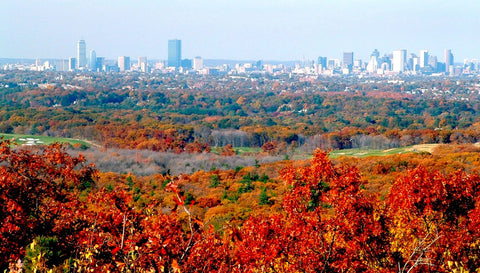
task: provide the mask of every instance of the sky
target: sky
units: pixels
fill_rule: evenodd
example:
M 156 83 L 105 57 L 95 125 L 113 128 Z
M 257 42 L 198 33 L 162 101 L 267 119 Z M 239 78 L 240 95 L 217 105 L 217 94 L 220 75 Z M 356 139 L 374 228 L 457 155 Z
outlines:
M 420 50 L 427 49 L 431 55 L 436 55 L 439 61 L 443 61 L 443 51 L 447 48 L 452 49 L 456 62 L 474 58 L 480 59 L 480 1 L 476 0 L 269 0 L 0 0 L 0 58 L 67 58 L 75 56 L 77 40 L 84 39 L 88 50 L 94 49 L 98 57 L 114 59 L 118 56 L 129 56 L 133 58 L 146 55 L 149 59 L 166 59 L 168 39 L 182 39 L 182 59 L 200 56 L 205 59 L 256 60 L 316 60 L 318 56 L 341 59 L 343 52 L 353 51 L 355 59 L 367 60 L 376 47 L 382 55 L 398 49 L 407 49 L 407 53 L 419 54 Z

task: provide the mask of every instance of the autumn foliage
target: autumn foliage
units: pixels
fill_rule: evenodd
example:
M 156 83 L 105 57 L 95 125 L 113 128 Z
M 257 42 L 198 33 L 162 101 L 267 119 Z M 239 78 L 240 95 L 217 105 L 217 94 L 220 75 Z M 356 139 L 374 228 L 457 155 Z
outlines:
M 281 199 L 282 207 L 278 211 L 251 214 L 246 219 L 226 222 L 219 228 L 215 228 L 197 212 L 218 206 L 225 201 L 211 196 L 200 197 L 198 206 L 186 189 L 192 176 L 158 177 L 157 183 L 164 185 L 167 195 L 161 200 L 153 197 L 140 205 L 135 182 L 129 175 L 126 183 L 110 187 L 99 186 L 97 174 L 93 166 L 85 165 L 83 157 L 71 157 L 58 144 L 33 151 L 14 148 L 5 140 L 1 143 L 0 188 L 0 253 L 0 268 L 14 271 L 21 267 L 25 270 L 81 272 L 91 271 L 102 272 L 332 272 L 473 272 L 480 266 L 480 178 L 477 174 L 458 171 L 446 174 L 420 166 L 404 171 L 395 181 L 385 199 L 366 189 L 366 182 L 357 168 L 342 164 L 334 165 L 323 151 L 316 151 L 309 165 L 283 168 L 280 178 L 287 188 Z M 217 191 L 226 176 L 216 171 L 215 187 L 205 186 Z M 110 179 L 108 175 L 102 175 L 103 179 Z M 233 171 L 227 175 L 234 177 Z

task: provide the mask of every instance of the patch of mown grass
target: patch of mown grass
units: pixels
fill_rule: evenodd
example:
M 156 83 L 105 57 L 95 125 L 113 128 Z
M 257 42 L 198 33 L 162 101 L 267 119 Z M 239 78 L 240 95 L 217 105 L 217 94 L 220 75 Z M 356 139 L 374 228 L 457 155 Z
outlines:
M 35 135 L 13 134 L 8 134 L 2 133 L 0 136 L 7 140 L 11 140 L 20 145 L 49 145 L 55 143 L 67 143 L 71 145 L 80 145 L 85 147 L 89 147 L 91 146 L 88 142 L 80 140 L 67 138 L 52 137 Z

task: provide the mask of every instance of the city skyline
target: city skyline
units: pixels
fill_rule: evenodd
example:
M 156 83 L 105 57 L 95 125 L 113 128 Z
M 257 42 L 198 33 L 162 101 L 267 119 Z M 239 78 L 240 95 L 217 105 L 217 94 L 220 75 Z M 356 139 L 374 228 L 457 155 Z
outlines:
M 167 59 L 167 45 L 164 41 L 177 38 L 183 41 L 182 55 L 190 59 L 198 55 L 207 59 L 288 60 L 315 59 L 319 56 L 341 56 L 343 52 L 355 52 L 355 58 L 367 60 L 372 49 L 378 48 L 380 52 L 388 52 L 407 47 L 410 52 L 417 52 L 427 47 L 431 55 L 442 56 L 445 48 L 452 48 L 459 59 L 480 57 L 480 37 L 475 34 L 480 24 L 477 12 L 480 8 L 480 3 L 473 1 L 438 1 L 428 0 L 417 2 L 410 0 L 399 1 L 359 0 L 321 1 L 307 0 L 226 1 L 212 0 L 207 3 L 190 0 L 168 1 L 116 1 L 114 5 L 107 1 L 92 1 L 54 0 L 42 1 L 26 0 L 22 1 L 6 1 L 0 11 L 0 58 L 67 58 L 73 55 L 70 41 L 87 40 L 88 49 L 95 49 L 98 55 L 111 59 L 121 56 L 148 56 L 152 59 Z
M 317 59 L 317 64 L 321 64 L 323 68 L 327 68 L 325 62 L 328 60 L 333 61 L 337 61 L 346 68 L 352 69 L 354 65 L 359 66 L 358 64 L 365 63 L 376 62 L 380 55 L 379 49 L 374 49 L 370 55 L 370 59 L 365 61 L 365 60 L 354 58 L 354 52 L 343 52 L 342 60 L 328 56 L 319 56 Z M 192 59 L 182 59 L 182 40 L 178 39 L 172 39 L 168 41 L 168 50 L 167 59 L 163 60 L 166 66 L 178 68 L 183 67 L 185 61 L 191 61 L 190 65 L 194 64 L 195 59 L 202 57 L 198 56 Z M 399 49 L 384 53 L 383 58 L 389 58 L 391 62 L 391 70 L 395 72 L 401 72 L 406 70 L 407 66 L 407 49 Z M 77 40 L 77 48 L 76 69 L 86 68 L 95 70 L 97 63 L 91 61 L 97 59 L 95 50 L 91 49 L 88 59 L 82 62 L 89 65 L 79 65 L 80 61 L 79 58 L 85 58 L 86 50 L 86 44 L 85 40 Z M 429 54 L 428 49 L 421 49 L 418 56 L 415 52 L 409 52 L 409 59 L 415 58 L 418 63 L 416 63 L 421 69 L 430 65 L 430 58 L 434 58 L 436 65 L 438 56 Z M 443 56 L 443 62 L 445 65 L 445 72 L 448 72 L 449 66 L 454 65 L 454 55 L 451 49 L 444 49 Z M 128 64 L 127 67 L 130 67 L 130 56 L 118 56 L 117 61 L 120 71 L 124 71 L 123 67 L 126 59 Z M 146 64 L 146 57 L 140 55 L 138 65 L 142 62 Z M 474 58 L 470 59 L 465 59 L 465 61 L 474 61 L 478 62 L 478 59 Z M 315 60 L 304 59 L 303 62 L 315 62 Z M 377 57 L 374 61 L 371 57 L 373 56 Z M 232 60 L 235 61 L 243 61 L 241 60 Z M 100 58 L 105 59 L 105 57 Z
M 105 57 L 97 57 L 95 50 L 91 49 L 87 60 L 86 55 L 86 40 L 80 40 L 76 41 L 76 57 L 70 57 L 67 62 L 63 59 L 56 59 L 44 60 L 43 65 L 41 59 L 37 58 L 34 65 L 29 67 L 18 63 L 7 63 L 2 69 L 9 70 L 13 69 L 43 71 L 48 70 L 65 71 L 66 67 L 68 71 L 101 72 L 116 72 L 139 71 L 146 73 L 152 72 L 169 73 L 190 73 L 209 74 L 228 73 L 239 74 L 263 71 L 267 73 L 287 73 L 325 75 L 348 75 L 352 74 L 363 75 L 388 75 L 405 73 L 409 75 L 451 75 L 455 76 L 480 72 L 479 59 L 465 59 L 463 65 L 454 62 L 455 58 L 451 49 L 444 49 L 443 61 L 436 56 L 430 54 L 427 49 L 420 50 L 420 54 L 410 53 L 407 59 L 407 49 L 394 50 L 390 53 L 385 53 L 381 58 L 378 49 L 374 49 L 370 55 L 370 59 L 366 62 L 360 59 L 354 59 L 354 52 L 343 52 L 342 59 L 320 56 L 315 60 L 304 60 L 300 63 L 296 62 L 294 67 L 278 63 L 280 66 L 269 64 L 264 66 L 262 60 L 254 61 L 238 62 L 232 66 L 225 63 L 204 69 L 202 57 L 198 56 L 193 59 L 182 59 L 182 41 L 178 39 L 168 40 L 168 60 L 154 60 L 154 63 L 148 64 L 146 55 L 138 57 L 138 63 L 131 66 L 130 56 L 118 56 L 116 61 L 110 60 L 106 64 Z

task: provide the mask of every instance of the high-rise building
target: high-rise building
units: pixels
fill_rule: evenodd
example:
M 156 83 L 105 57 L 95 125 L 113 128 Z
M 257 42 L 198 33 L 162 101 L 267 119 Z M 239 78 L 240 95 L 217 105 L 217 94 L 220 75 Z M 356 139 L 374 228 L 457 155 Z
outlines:
M 372 54 L 368 63 L 367 68 L 366 68 L 368 72 L 372 73 L 376 73 L 378 69 L 378 58 L 377 56 Z
M 74 57 L 70 57 L 72 58 L 69 58 L 68 70 L 70 71 L 74 71 L 75 70 L 77 66 L 76 65 L 76 58 Z
M 412 59 L 412 63 L 413 71 L 417 72 L 419 69 L 420 58 L 418 57 L 413 57 Z
M 77 43 L 77 67 L 78 69 L 85 68 L 87 64 L 86 49 L 86 44 L 84 40 L 79 40 Z
M 175 67 L 177 68 L 181 66 L 181 40 L 175 39 L 168 41 L 168 66 L 171 67 Z
M 93 71 L 97 71 L 96 63 L 97 59 L 95 50 L 90 50 L 89 57 L 89 66 L 88 64 L 89 70 Z
M 454 58 L 453 54 L 452 54 L 450 49 L 445 49 L 444 54 L 445 68 L 445 72 L 449 72 L 450 70 L 450 66 L 453 66 L 454 62 Z
M 428 65 L 428 50 L 421 50 L 420 53 L 420 57 L 419 55 L 420 61 L 419 66 L 421 67 L 419 68 L 427 67 Z
M 104 68 L 105 58 L 103 57 L 97 57 L 96 60 L 96 65 L 97 71 L 105 71 L 106 69 Z
M 472 70 L 477 71 L 479 70 L 479 60 L 477 59 L 473 59 L 471 60 L 472 68 L 471 66 Z
M 69 65 L 69 60 L 62 59 L 58 59 L 56 60 L 52 60 L 52 63 L 54 67 L 55 71 L 68 71 Z
M 200 57 L 198 56 L 193 59 L 193 69 L 195 70 L 199 70 L 203 69 L 203 59 Z
M 185 59 L 181 60 L 181 67 L 185 69 L 191 69 L 192 67 L 192 60 L 190 59 Z
M 124 56 L 119 56 L 118 59 L 118 67 L 120 71 L 121 72 L 130 70 L 130 57 Z
M 401 50 L 397 50 L 393 51 L 392 70 L 395 72 L 401 72 L 405 71 L 405 69 L 407 61 L 406 57 L 407 55 L 407 51 L 403 49 Z
M 406 70 L 412 71 L 416 71 L 416 68 L 414 66 L 414 58 L 418 57 L 414 54 L 412 53 L 411 52 L 407 58 L 407 65 Z
M 343 55 L 343 66 L 347 68 L 352 69 L 354 62 L 354 53 L 352 52 L 344 52 Z
M 437 58 L 436 56 L 429 56 L 429 58 L 428 65 L 432 68 L 433 68 L 434 73 L 435 71 L 436 73 L 438 69 L 438 65 Z
M 147 57 L 139 57 L 138 60 L 138 66 L 141 72 L 148 72 Z
M 326 69 L 327 67 L 327 57 L 318 57 L 318 58 L 317 62 L 319 66 L 323 69 Z

